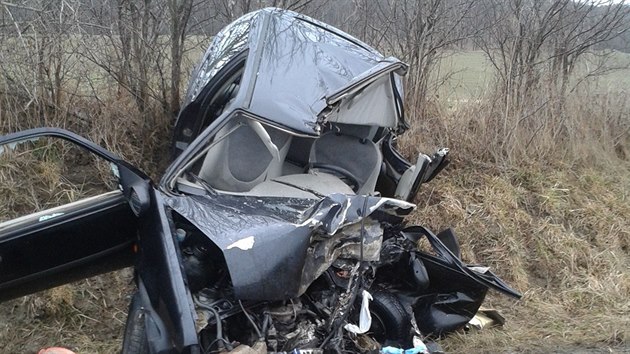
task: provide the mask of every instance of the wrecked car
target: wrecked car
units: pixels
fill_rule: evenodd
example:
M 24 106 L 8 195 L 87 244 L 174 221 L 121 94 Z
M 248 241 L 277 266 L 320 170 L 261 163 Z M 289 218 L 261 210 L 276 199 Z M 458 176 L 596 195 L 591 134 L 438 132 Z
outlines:
M 5 300 L 133 264 L 137 289 L 130 304 L 122 353 L 296 352 L 303 353 L 378 351 L 382 346 L 413 347 L 414 337 L 439 336 L 462 327 L 476 314 L 489 288 L 514 297 L 521 296 L 486 268 L 463 264 L 455 233 L 449 229 L 436 234 L 421 226 L 407 226 L 404 218 L 416 207 L 411 203 L 421 184 L 431 181 L 447 164 L 448 149 L 441 149 L 430 156 L 421 153 L 413 165 L 396 150 L 396 139 L 409 128 L 404 118 L 402 80 L 408 66 L 396 58 L 385 57 L 362 42 L 330 26 L 294 12 L 270 8 L 244 15 L 217 34 L 190 80 L 185 101 L 175 125 L 172 149 L 173 161 L 157 185 L 130 164 L 88 140 L 62 129 L 40 128 L 0 137 L 2 155 L 19 153 L 20 149 L 39 148 L 44 138 L 59 138 L 107 163 L 114 178 L 114 190 L 0 223 L 0 300 Z

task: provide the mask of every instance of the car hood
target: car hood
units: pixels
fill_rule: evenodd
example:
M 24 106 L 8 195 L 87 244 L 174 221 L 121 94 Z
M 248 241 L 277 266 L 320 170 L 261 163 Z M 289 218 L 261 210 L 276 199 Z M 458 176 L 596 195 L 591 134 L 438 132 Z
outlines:
M 342 235 L 349 226 L 361 224 L 366 230 L 366 257 L 368 257 L 368 245 L 374 242 L 377 259 L 382 233 L 377 219 L 400 220 L 415 208 L 413 204 L 399 200 L 379 197 L 333 194 L 318 200 L 277 197 L 260 197 L 225 195 L 211 196 L 172 196 L 167 198 L 167 204 L 176 212 L 193 224 L 219 248 L 223 254 L 229 271 L 236 296 L 241 299 L 256 300 L 281 300 L 301 295 L 311 283 L 334 262 L 333 243 L 337 248 L 342 241 L 352 238 Z M 272 279 L 274 282 L 261 282 L 260 279 Z M 319 243 L 319 247 L 314 247 L 314 243 Z
M 277 125 L 306 135 L 319 135 L 321 124 L 327 120 L 353 124 L 370 124 L 395 128 L 402 124 L 401 112 L 396 111 L 396 99 L 400 100 L 401 88 L 400 76 L 406 72 L 407 66 L 395 57 L 385 57 L 364 43 L 330 26 L 305 16 L 290 11 L 273 8 L 267 8 L 243 16 L 217 34 L 190 81 L 185 105 L 202 98 L 200 94 L 216 73 L 218 67 L 236 52 L 248 52 L 245 67 L 239 90 L 230 107 L 249 114 L 258 119 L 270 121 Z M 352 114 L 343 114 L 345 104 L 368 86 L 374 87 L 365 94 L 362 104 L 365 108 Z M 386 106 L 387 114 L 361 114 Z

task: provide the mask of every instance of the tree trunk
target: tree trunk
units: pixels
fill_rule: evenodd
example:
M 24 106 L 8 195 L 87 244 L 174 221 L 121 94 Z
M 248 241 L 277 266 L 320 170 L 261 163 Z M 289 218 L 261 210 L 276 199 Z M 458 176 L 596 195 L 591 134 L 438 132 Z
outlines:
M 171 74 L 170 103 L 169 101 L 170 110 L 174 116 L 178 113 L 180 106 L 181 65 L 184 48 L 186 29 L 191 12 L 193 3 L 193 0 L 171 0 L 169 4 L 171 16 L 171 51 Z

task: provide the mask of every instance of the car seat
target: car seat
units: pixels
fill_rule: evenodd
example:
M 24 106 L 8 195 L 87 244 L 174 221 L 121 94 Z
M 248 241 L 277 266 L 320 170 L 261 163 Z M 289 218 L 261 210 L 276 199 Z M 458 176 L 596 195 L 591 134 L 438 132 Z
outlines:
M 339 175 L 343 178 L 344 173 L 336 173 L 336 171 L 347 171 L 357 180 L 352 182 L 358 184 L 352 187 L 357 194 L 369 194 L 375 191 L 377 180 L 380 173 L 383 159 L 379 146 L 369 139 L 343 134 L 339 132 L 329 132 L 315 140 L 311 148 L 309 159 L 309 165 L 312 169 Z
M 264 127 L 260 122 L 248 119 L 236 119 L 232 121 L 222 128 L 215 136 L 216 145 L 209 149 L 200 169 L 199 176 L 211 186 L 219 190 L 231 192 L 246 192 L 265 180 L 280 176 L 282 172 L 282 166 L 288 150 L 292 135 L 270 127 Z

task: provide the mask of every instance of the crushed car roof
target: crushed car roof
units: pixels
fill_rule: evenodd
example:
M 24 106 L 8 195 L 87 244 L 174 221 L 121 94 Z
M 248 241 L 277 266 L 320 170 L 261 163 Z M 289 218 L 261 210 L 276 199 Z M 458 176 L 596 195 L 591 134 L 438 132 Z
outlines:
M 370 124 L 395 128 L 400 124 L 401 112 L 397 111 L 396 99 L 400 100 L 400 76 L 406 72 L 407 65 L 395 58 L 385 57 L 364 43 L 332 27 L 310 18 L 290 11 L 273 8 L 266 8 L 244 16 L 226 27 L 216 36 L 194 74 L 189 87 L 185 105 L 196 100 L 204 87 L 223 66 L 238 54 L 248 52 L 239 91 L 231 104 L 232 110 L 239 110 L 263 121 L 267 120 L 296 132 L 311 135 L 319 134 L 321 124 L 326 120 L 344 123 Z M 361 104 L 362 112 L 352 112 L 344 115 L 344 99 L 352 99 L 363 91 L 367 91 Z M 358 116 L 363 116 L 360 122 L 352 122 Z M 381 109 L 373 114 L 358 114 Z M 375 96 L 383 99 L 372 104 Z M 350 110 L 351 105 L 347 103 L 345 110 Z M 372 89 L 364 90 L 368 85 Z

